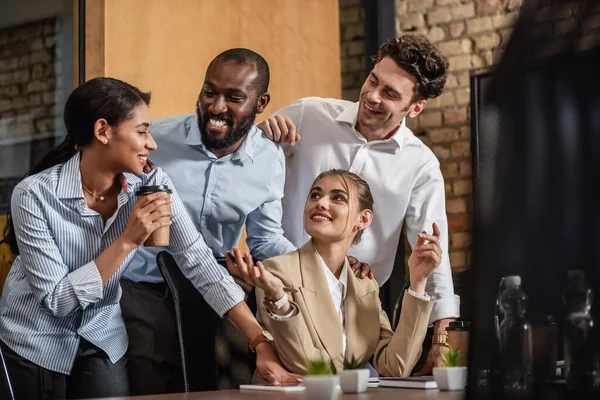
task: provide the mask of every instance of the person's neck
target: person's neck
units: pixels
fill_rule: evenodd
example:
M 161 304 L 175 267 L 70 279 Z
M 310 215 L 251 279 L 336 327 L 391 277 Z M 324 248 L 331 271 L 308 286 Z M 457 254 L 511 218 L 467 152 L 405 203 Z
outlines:
M 102 165 L 102 157 L 91 154 L 89 150 L 87 151 L 82 151 L 80 162 L 80 169 L 82 185 L 94 194 L 103 194 L 107 192 L 116 184 L 118 184 L 118 173 L 110 170 Z
M 401 123 L 391 128 L 371 129 L 361 124 L 357 121 L 355 129 L 369 142 L 377 140 L 385 140 L 391 138 L 397 131 L 401 125 Z
M 350 247 L 350 243 L 338 242 L 329 243 L 313 238 L 313 245 L 331 272 L 339 279 L 343 263 L 344 263 Z

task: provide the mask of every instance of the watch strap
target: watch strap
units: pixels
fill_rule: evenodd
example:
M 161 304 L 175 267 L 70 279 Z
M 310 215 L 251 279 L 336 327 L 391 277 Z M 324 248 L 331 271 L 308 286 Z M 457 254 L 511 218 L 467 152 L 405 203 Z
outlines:
M 448 337 L 448 335 L 446 334 L 434 334 L 432 338 L 432 344 L 441 344 L 447 346 L 449 346 L 447 341 Z
M 268 342 L 269 343 L 273 340 L 268 339 L 265 335 L 265 334 L 261 332 L 253 341 L 248 344 L 248 347 L 250 351 L 254 353 L 257 346 L 264 341 Z
M 265 297 L 263 300 L 263 303 L 266 309 L 270 311 L 275 311 L 280 309 L 289 301 L 287 295 L 284 291 L 284 295 L 281 298 L 276 301 L 274 301 L 270 300 Z
M 282 308 L 288 301 L 288 297 L 286 293 L 284 292 L 283 296 L 279 299 L 277 301 L 273 302 L 274 308 L 276 310 L 278 310 Z

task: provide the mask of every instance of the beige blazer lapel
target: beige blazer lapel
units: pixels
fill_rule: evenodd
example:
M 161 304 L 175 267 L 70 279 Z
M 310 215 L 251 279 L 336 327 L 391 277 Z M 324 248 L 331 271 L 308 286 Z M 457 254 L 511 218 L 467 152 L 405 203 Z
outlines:
M 302 280 L 302 285 L 300 288 L 300 292 L 306 305 L 307 311 L 323 347 L 330 357 L 337 369 L 340 369 L 343 364 L 342 353 L 342 346 L 343 334 L 341 322 L 337 315 L 320 261 L 311 241 L 302 246 L 299 251 L 300 257 L 300 269 Z
M 347 340 L 346 355 L 346 359 L 350 360 L 353 356 L 361 362 L 366 363 L 370 358 L 374 351 L 379 340 L 380 332 L 380 326 L 378 301 L 379 301 L 376 288 L 377 284 L 366 278 L 361 281 L 354 274 L 351 269 L 348 269 L 348 281 L 347 292 L 345 302 L 345 323 Z

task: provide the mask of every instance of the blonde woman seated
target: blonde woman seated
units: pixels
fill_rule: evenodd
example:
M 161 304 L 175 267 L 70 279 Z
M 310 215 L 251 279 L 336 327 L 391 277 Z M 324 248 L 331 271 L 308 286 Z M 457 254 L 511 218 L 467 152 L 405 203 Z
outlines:
M 304 227 L 312 239 L 296 251 L 253 264 L 250 254 L 242 255 L 238 248 L 233 248 L 233 258 L 228 257 L 228 266 L 231 272 L 243 278 L 248 283 L 257 286 L 258 319 L 273 337 L 276 350 L 285 367 L 292 373 L 306 374 L 307 360 L 331 361 L 336 370 L 342 370 L 344 360 L 354 357 L 364 363 L 370 361 L 379 374 L 385 376 L 408 376 L 419 358 L 433 304 L 425 292 L 426 279 L 440 263 L 442 252 L 438 244 L 439 232 L 437 225 L 433 223 L 433 235 L 421 233 L 409 261 L 411 286 L 404 298 L 398 327 L 393 331 L 387 316 L 381 307 L 377 282 L 371 279 L 358 279 L 349 268 L 347 256 L 352 244 L 358 242 L 364 229 L 370 225 L 373 214 L 373 199 L 368 184 L 355 174 L 341 170 L 331 170 L 318 176 L 311 187 L 304 211 Z

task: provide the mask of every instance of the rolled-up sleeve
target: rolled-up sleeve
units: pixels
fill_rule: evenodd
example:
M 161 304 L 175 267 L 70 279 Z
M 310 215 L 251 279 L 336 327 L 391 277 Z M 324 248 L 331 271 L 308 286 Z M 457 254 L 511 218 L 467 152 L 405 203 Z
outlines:
M 235 282 L 227 270 L 218 264 L 211 251 L 191 220 L 170 179 L 164 172 L 158 170 L 156 178 L 160 183 L 173 189 L 171 196 L 173 201 L 171 205 L 173 214 L 171 218 L 170 237 L 170 244 L 167 249 L 173 256 L 182 272 L 192 283 L 218 315 L 222 317 L 232 308 L 244 300 L 245 296 L 244 291 Z
M 103 298 L 103 284 L 96 266 L 93 261 L 86 264 L 70 273 L 68 268 L 63 259 L 47 220 L 43 207 L 33 194 L 17 187 L 13 193 L 11 201 L 11 211 L 20 254 L 26 278 L 34 296 L 41 305 L 44 311 L 56 317 L 64 317 L 79 309 L 84 309 Z
M 435 301 L 429 322 L 431 323 L 444 318 L 456 318 L 460 316 L 460 298 L 455 294 L 449 257 L 448 238 L 448 226 L 446 212 L 444 182 L 437 160 L 427 165 L 413 190 L 406 216 L 407 239 L 413 249 L 418 236 L 421 231 L 431 232 L 433 222 L 437 224 L 440 230 L 440 236 L 439 243 L 443 252 L 441 263 L 429 278 L 426 287 L 426 291 Z

